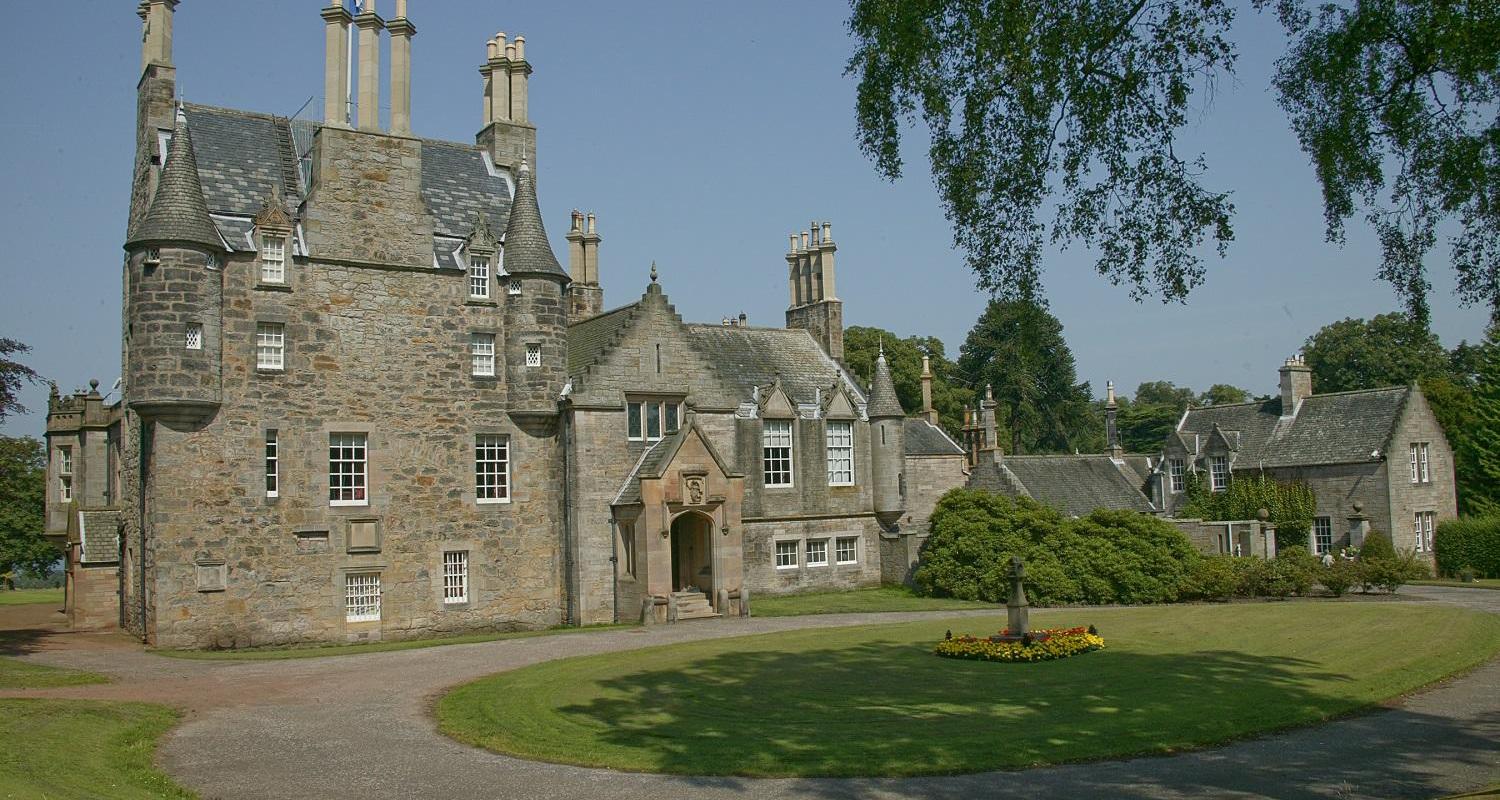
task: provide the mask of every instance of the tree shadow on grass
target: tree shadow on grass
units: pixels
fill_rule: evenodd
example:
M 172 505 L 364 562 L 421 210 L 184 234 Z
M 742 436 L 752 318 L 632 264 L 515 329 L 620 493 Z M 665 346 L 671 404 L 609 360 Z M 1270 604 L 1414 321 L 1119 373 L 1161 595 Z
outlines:
M 724 653 L 601 681 L 606 696 L 558 709 L 568 719 L 598 731 L 601 746 L 628 750 L 650 770 L 688 775 L 877 775 L 965 773 L 1139 753 L 1165 753 L 1343 713 L 1358 704 L 1338 692 L 1350 680 L 1302 659 L 1223 651 L 1162 655 L 1105 650 L 1064 661 L 1034 664 L 998 664 L 937 659 L 925 645 L 877 639 L 856 646 Z M 882 789 L 923 797 L 1035 794 L 1034 778 L 1091 795 L 1158 796 L 1158 774 L 1194 793 L 1221 793 L 1255 784 L 1257 774 L 1274 782 L 1360 785 L 1375 777 L 1394 794 L 1431 794 L 1435 791 L 1420 769 L 1402 769 L 1402 752 L 1461 761 L 1493 749 L 1496 718 L 1464 722 L 1396 710 L 1341 722 L 1354 738 L 1329 749 L 1314 736 L 1303 752 L 1264 740 L 1247 744 L 1269 751 L 1260 762 L 1198 756 L 1181 759 L 1141 759 L 1000 776 L 971 775 L 903 780 L 802 781 L 814 795 L 855 796 Z M 683 779 L 690 784 L 733 786 L 744 782 L 733 777 Z M 1393 722 L 1404 734 L 1385 734 Z M 1273 795 L 1288 796 L 1279 783 Z

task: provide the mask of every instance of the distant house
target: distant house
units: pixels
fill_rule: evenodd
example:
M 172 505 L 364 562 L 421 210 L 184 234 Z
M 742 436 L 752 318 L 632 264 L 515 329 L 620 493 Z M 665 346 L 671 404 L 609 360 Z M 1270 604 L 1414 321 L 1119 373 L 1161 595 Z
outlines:
M 1422 392 L 1416 385 L 1314 395 L 1310 370 L 1300 358 L 1291 358 L 1280 369 L 1280 397 L 1263 401 L 1188 409 L 1167 441 L 1151 473 L 1152 502 L 1172 516 L 1183 502 L 1189 476 L 1196 473 L 1209 489 L 1220 492 L 1236 477 L 1263 474 L 1277 480 L 1305 482 L 1316 494 L 1317 508 L 1309 544 L 1318 554 L 1359 545 L 1365 528 L 1389 534 L 1395 546 L 1431 559 L 1433 530 L 1440 521 L 1457 516 L 1452 451 Z

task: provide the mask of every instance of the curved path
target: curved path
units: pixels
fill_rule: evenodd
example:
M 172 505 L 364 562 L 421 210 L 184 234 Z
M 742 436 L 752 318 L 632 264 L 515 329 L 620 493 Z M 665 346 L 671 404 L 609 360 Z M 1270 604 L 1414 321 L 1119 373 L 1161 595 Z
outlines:
M 1500 659 L 1379 711 L 1209 750 L 1176 755 L 961 776 L 903 779 L 754 779 L 633 774 L 522 761 L 457 744 L 438 733 L 427 708 L 444 688 L 480 676 L 557 658 L 725 636 L 959 615 L 950 611 L 754 619 L 539 637 L 375 654 L 258 662 L 190 661 L 155 656 L 107 637 L 43 636 L 27 647 L 26 660 L 110 673 L 117 682 L 100 686 L 4 692 L 6 696 L 86 697 L 164 702 L 186 710 L 186 720 L 164 743 L 159 762 L 175 778 L 209 798 L 445 797 L 458 798 L 589 798 L 679 797 L 826 798 L 1120 797 L 1124 798 L 1269 797 L 1284 798 L 1430 797 L 1500 781 Z M 1412 586 L 1401 593 L 1408 600 L 1452 603 L 1500 614 L 1500 591 Z

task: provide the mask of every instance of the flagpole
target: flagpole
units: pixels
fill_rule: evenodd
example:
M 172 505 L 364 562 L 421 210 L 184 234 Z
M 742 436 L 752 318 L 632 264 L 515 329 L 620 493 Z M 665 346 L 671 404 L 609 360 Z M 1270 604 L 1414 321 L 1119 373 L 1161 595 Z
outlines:
M 353 89 L 355 68 L 354 57 L 356 36 L 350 35 L 348 39 L 348 57 L 347 64 L 345 105 L 346 109 L 346 125 L 352 126 L 354 121 L 353 112 Z M 360 13 L 361 0 L 354 0 L 354 10 L 356 14 Z

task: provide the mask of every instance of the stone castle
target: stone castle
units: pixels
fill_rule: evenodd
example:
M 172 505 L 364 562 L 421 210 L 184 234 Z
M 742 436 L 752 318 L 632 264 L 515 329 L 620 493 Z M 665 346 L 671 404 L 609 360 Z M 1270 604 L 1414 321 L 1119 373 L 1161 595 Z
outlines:
M 96 387 L 49 401 L 47 533 L 67 545 L 69 619 L 80 627 L 119 627 L 162 647 L 225 647 L 410 637 L 437 633 L 747 614 L 756 595 L 901 583 L 915 564 L 936 499 L 964 484 L 1036 497 L 1078 514 L 1100 506 L 1169 513 L 1181 469 L 1249 471 L 1266 450 L 1254 438 L 1291 428 L 1281 407 L 1237 412 L 1255 430 L 1223 432 L 1232 416 L 1189 418 L 1160 456 L 1125 456 L 1111 430 L 1111 452 L 1098 456 L 1003 456 L 997 443 L 994 401 L 982 402 L 962 445 L 938 427 L 927 390 L 918 417 L 900 407 L 883 355 L 863 387 L 844 364 L 842 305 L 835 291 L 836 245 L 829 222 L 814 223 L 789 240 L 786 327 L 684 322 L 669 300 L 654 268 L 637 301 L 605 311 L 595 215 L 572 212 L 566 270 L 552 251 L 536 198 L 537 129 L 528 116 L 526 39 L 498 34 L 485 44 L 482 126 L 473 144 L 420 139 L 411 132 L 409 72 L 415 27 L 402 0 L 387 21 L 369 0 L 357 16 L 336 2 L 321 11 L 327 48 L 322 122 L 177 102 L 171 41 L 177 0 L 142 0 L 144 40 L 137 109 L 135 165 L 123 264 L 122 376 L 119 400 L 108 404 Z M 1436 484 L 1403 514 L 1452 516 L 1452 459 L 1419 394 L 1388 409 L 1413 414 Z M 390 130 L 380 128 L 381 33 L 389 35 Z M 1348 496 L 1329 493 L 1330 515 L 1346 512 Z M 1302 426 L 1311 440 L 1332 418 Z M 1339 453 L 1364 446 L 1350 433 Z

